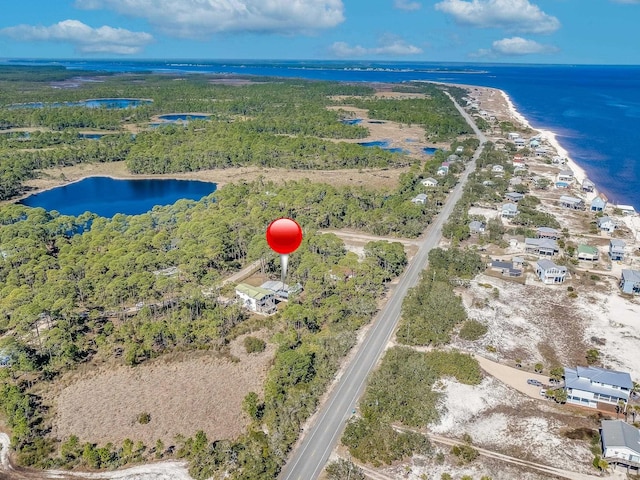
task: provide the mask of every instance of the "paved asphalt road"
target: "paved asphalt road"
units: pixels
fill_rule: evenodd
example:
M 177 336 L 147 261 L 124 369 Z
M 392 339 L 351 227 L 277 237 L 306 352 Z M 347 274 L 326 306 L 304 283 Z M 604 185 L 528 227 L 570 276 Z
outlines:
M 469 173 L 475 169 L 475 163 L 481 152 L 486 138 L 477 128 L 470 117 L 457 103 L 457 108 L 473 128 L 481 143 L 469 163 L 458 184 L 450 195 L 441 212 L 427 229 L 419 245 L 419 250 L 400 279 L 388 302 L 375 318 L 374 323 L 361 344 L 354 348 L 358 349 L 339 382 L 321 407 L 315 422 L 308 431 L 304 439 L 292 453 L 280 476 L 284 480 L 312 480 L 317 478 L 336 444 L 359 398 L 363 392 L 368 375 L 374 369 L 400 318 L 402 302 L 409 288 L 416 284 L 420 274 L 427 264 L 429 251 L 437 245 L 441 237 L 442 226 L 451 213 L 455 204 L 460 198 Z

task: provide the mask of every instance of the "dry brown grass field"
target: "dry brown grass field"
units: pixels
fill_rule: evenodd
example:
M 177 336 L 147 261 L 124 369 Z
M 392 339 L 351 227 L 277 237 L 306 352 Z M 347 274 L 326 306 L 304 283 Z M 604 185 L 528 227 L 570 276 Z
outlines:
M 232 342 L 229 355 L 225 357 L 208 352 L 191 352 L 178 356 L 166 356 L 134 368 L 121 366 L 109 368 L 102 367 L 92 372 L 76 373 L 61 380 L 66 386 L 54 397 L 54 436 L 63 439 L 76 434 L 81 440 L 103 444 L 109 441 L 119 445 L 126 438 L 142 442 L 151 447 L 159 438 L 167 445 L 172 445 L 176 434 L 191 436 L 202 429 L 210 440 L 235 438 L 243 432 L 249 422 L 241 408 L 243 398 L 251 391 L 261 394 L 267 371 L 275 351 L 275 345 L 268 345 L 264 352 L 250 355 L 245 352 L 242 336 Z M 143 425 L 136 420 L 142 412 L 150 413 L 150 422 Z

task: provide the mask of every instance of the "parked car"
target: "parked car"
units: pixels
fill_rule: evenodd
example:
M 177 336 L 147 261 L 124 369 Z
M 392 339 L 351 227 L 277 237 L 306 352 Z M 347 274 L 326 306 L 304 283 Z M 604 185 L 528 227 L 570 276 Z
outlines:
M 542 386 L 542 383 L 539 381 L 535 379 L 527 379 L 527 383 L 530 385 L 537 386 Z
M 547 389 L 543 388 L 541 388 L 539 394 L 540 392 L 540 396 L 545 397 L 547 396 Z

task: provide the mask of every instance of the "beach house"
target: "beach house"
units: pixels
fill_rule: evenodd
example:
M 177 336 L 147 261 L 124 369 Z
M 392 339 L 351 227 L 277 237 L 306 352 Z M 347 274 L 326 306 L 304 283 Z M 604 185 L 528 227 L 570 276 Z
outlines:
M 536 231 L 537 238 L 546 238 L 554 240 L 558 240 L 559 239 L 561 235 L 560 231 L 554 228 L 546 227 L 539 227 Z
M 577 257 L 579 260 L 592 261 L 598 261 L 599 253 L 597 248 L 593 246 L 583 244 L 579 244 L 577 250 Z
M 560 205 L 566 208 L 577 210 L 583 210 L 585 207 L 583 200 L 576 197 L 562 195 L 559 200 Z
M 563 266 L 559 266 L 547 259 L 539 259 L 534 265 L 535 272 L 539 279 L 545 284 L 559 284 L 564 283 L 567 273 L 567 268 Z
M 489 268 L 493 271 L 497 272 L 504 276 L 516 278 L 522 276 L 523 268 L 522 264 L 515 261 L 509 262 L 502 261 L 498 260 L 492 260 L 489 264 Z
M 621 205 L 619 204 L 615 207 L 620 210 L 621 210 L 623 215 L 634 215 L 637 213 L 636 212 L 633 206 L 629 205 Z
M 602 420 L 601 423 L 600 433 L 602 446 L 602 457 L 610 464 L 619 464 L 629 467 L 640 468 L 640 430 L 622 420 Z
M 624 259 L 625 251 L 625 247 L 626 245 L 624 241 L 619 239 L 611 239 L 609 246 L 609 256 L 612 261 L 621 261 Z
M 505 194 L 505 199 L 510 201 L 511 202 L 516 203 L 524 198 L 524 195 L 520 193 L 516 192 L 509 192 Z
M 585 192 L 593 192 L 595 189 L 595 185 L 592 181 L 587 178 L 585 178 L 582 183 L 582 190 Z
M 429 177 L 427 178 L 422 180 L 421 183 L 423 186 L 428 187 L 434 187 L 438 185 L 438 180 L 435 179 L 431 177 Z
M 415 204 L 426 204 L 428 196 L 422 192 L 411 199 L 411 202 Z
M 526 143 L 525 139 L 521 138 L 516 138 L 514 141 L 514 143 L 517 148 L 521 148 L 525 147 Z
M 552 256 L 559 252 L 559 247 L 555 240 L 550 239 L 546 238 L 525 238 L 525 252 L 531 254 L 542 256 Z
M 604 210 L 607 204 L 607 203 L 604 199 L 599 196 L 597 196 L 591 201 L 590 206 L 590 211 L 596 212 L 600 212 Z
M 486 226 L 485 222 L 479 221 L 471 221 L 469 225 L 470 234 L 474 234 L 483 233 L 485 232 Z
M 501 212 L 501 216 L 507 218 L 513 218 L 519 213 L 516 205 L 512 203 L 506 203 L 502 205 Z
M 565 388 L 567 395 L 567 403 L 610 411 L 614 411 L 619 402 L 627 404 L 633 384 L 629 373 L 610 370 L 594 367 L 578 367 L 574 369 L 564 367 Z
M 275 293 L 272 291 L 264 288 L 252 286 L 244 283 L 241 283 L 236 286 L 235 291 L 237 299 L 241 306 L 253 312 L 265 314 L 270 314 L 275 313 L 276 309 L 275 300 Z
M 520 134 L 516 132 L 509 132 L 508 135 L 508 139 L 513 141 L 514 140 L 518 138 L 520 138 Z
M 623 269 L 621 275 L 620 283 L 620 287 L 623 293 L 632 294 L 636 295 L 640 293 L 640 271 L 636 270 L 628 269 Z
M 611 218 L 607 216 L 604 216 L 597 219 L 597 224 L 598 228 L 602 231 L 605 231 L 611 234 L 615 231 L 616 226 L 615 221 Z

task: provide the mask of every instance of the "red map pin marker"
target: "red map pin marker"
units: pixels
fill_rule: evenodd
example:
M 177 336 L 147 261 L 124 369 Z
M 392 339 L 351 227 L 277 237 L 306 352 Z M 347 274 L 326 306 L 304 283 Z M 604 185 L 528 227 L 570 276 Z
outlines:
M 289 254 L 295 251 L 300 245 L 302 241 L 302 230 L 299 224 L 290 218 L 281 218 L 273 221 L 268 227 L 266 231 L 266 238 L 271 249 L 280 254 L 282 271 L 281 278 L 284 287 L 284 282 L 287 271 Z

